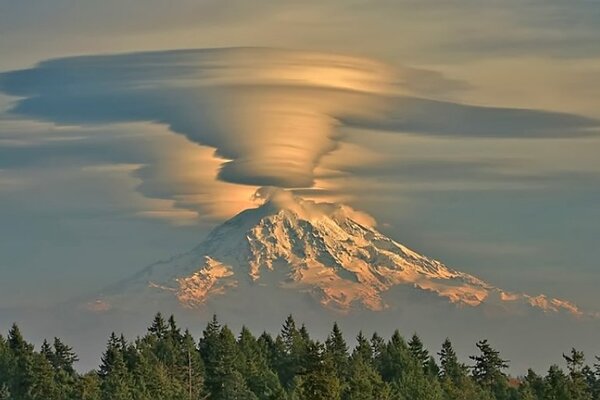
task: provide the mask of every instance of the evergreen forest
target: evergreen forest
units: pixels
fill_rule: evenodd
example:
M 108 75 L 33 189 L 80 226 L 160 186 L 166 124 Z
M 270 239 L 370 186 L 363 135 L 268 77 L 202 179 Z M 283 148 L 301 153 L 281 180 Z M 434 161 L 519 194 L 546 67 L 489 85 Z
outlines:
M 143 337 L 130 340 L 121 335 L 111 333 L 97 369 L 86 373 L 79 373 L 75 367 L 78 358 L 73 349 L 58 338 L 43 342 L 38 349 L 25 340 L 18 326 L 13 324 L 6 336 L 0 335 L 0 400 L 245 400 L 540 400 L 600 400 L 600 361 L 588 363 L 583 353 L 574 349 L 563 355 L 564 365 L 553 365 L 541 375 L 529 369 L 525 376 L 513 377 L 506 373 L 509 363 L 486 339 L 476 343 L 477 352 L 469 357 L 467 363 L 460 361 L 450 340 L 446 339 L 436 351 L 426 348 L 417 334 L 405 339 L 396 331 L 389 339 L 376 334 L 368 337 L 359 332 L 352 349 L 336 323 L 325 341 L 314 340 L 304 325 L 298 325 L 291 315 L 286 319 L 280 332 L 274 336 L 266 332 L 257 337 L 245 327 L 237 335 L 215 317 L 208 323 L 199 338 L 180 328 L 173 317 L 166 319 L 158 313 Z

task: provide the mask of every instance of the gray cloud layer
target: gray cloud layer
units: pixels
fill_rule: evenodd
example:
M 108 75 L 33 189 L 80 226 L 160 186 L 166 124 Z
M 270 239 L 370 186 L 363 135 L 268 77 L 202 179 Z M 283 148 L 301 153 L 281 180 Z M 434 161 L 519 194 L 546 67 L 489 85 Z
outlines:
M 351 118 L 345 121 L 348 125 L 366 128 L 396 132 L 407 132 L 438 136 L 446 135 L 468 137 L 529 138 L 552 138 L 586 136 L 597 135 L 600 130 L 600 121 L 591 118 L 565 113 L 523 109 L 487 107 L 469 105 L 411 97 L 395 97 L 391 106 L 392 111 L 384 118 L 375 120 L 355 119 Z

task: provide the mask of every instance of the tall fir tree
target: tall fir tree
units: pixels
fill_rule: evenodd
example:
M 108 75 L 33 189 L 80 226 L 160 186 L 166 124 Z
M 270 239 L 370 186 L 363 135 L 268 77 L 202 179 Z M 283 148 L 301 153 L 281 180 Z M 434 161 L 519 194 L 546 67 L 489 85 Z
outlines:
M 218 382 L 212 382 L 212 398 L 221 400 L 238 399 L 254 399 L 256 397 L 248 387 L 244 377 L 240 371 L 240 355 L 234 335 L 227 326 L 223 326 L 219 335 L 218 360 L 215 373 Z
M 407 370 L 409 368 L 414 364 L 412 356 L 404 339 L 400 334 L 397 329 L 381 351 L 378 364 L 380 373 L 385 382 L 391 382 L 398 381 Z
M 372 352 L 372 356 L 373 364 L 379 373 L 381 374 L 382 368 L 383 355 L 385 351 L 386 344 L 384 339 L 375 331 L 372 336 L 370 341 Z
M 119 338 L 113 332 L 110 337 L 105 351 L 102 357 L 102 363 L 100 367 L 99 374 L 102 379 L 101 388 L 101 396 L 102 400 L 133 400 L 132 389 L 132 379 L 124 359 L 123 341 Z
M 60 339 L 55 337 L 53 343 L 53 358 L 49 361 L 51 361 L 52 365 L 56 371 L 62 371 L 67 374 L 71 376 L 75 374 L 74 364 L 79 360 L 77 356 L 71 347 L 63 343 Z
M 204 362 L 206 374 L 205 383 L 206 387 L 210 394 L 210 398 L 218 400 L 238 399 L 255 399 L 256 397 L 248 387 L 244 377 L 240 371 L 241 367 L 241 360 L 239 351 L 236 340 L 230 329 L 226 326 L 221 327 L 214 315 L 212 322 L 210 321 L 204 331 L 203 337 L 200 342 L 200 352 Z
M 276 371 L 283 385 L 286 389 L 290 388 L 295 376 L 296 376 L 304 369 L 307 350 L 309 345 L 307 332 L 304 335 L 297 329 L 295 321 L 290 314 L 286 319 L 278 336 L 275 341 L 275 345 L 277 357 L 274 362 Z
M 389 385 L 385 383 L 373 365 L 369 357 L 364 350 L 357 350 L 357 347 L 350 358 L 348 365 L 347 379 L 346 383 L 342 389 L 342 400 L 386 400 L 391 398 L 391 393 Z
M 54 358 L 54 353 L 52 347 L 46 339 L 44 339 L 40 348 L 40 354 L 41 354 L 45 357 L 47 361 L 52 362 Z
M 266 400 L 285 399 L 285 392 L 279 381 L 277 375 L 270 369 L 266 354 L 260 344 L 246 327 L 243 327 L 238 340 L 238 346 L 240 351 L 241 367 L 240 371 L 246 379 L 246 383 L 250 390 L 261 400 Z
M 456 353 L 450 340 L 446 338 L 442 345 L 440 352 L 438 354 L 440 361 L 440 377 L 443 379 L 448 379 L 452 381 L 456 382 L 460 375 L 465 371 L 465 367 L 459 363 Z
M 33 355 L 32 379 L 31 386 L 28 391 L 29 397 L 33 400 L 61 400 L 68 399 L 68 393 L 70 393 L 70 387 L 67 387 L 68 383 L 62 383 L 66 386 L 60 388 L 55 379 L 55 372 L 52 366 L 45 356 L 39 353 Z
M 205 384 L 207 388 L 211 393 L 218 389 L 221 384 L 219 373 L 219 366 L 221 354 L 220 344 L 220 336 L 221 326 L 216 315 L 213 315 L 212 319 L 207 325 L 203 332 L 203 335 L 199 343 L 199 350 L 202 357 L 205 368 Z
M 334 323 L 332 330 L 325 342 L 325 349 L 327 354 L 334 366 L 338 380 L 343 388 L 347 380 L 349 359 L 348 348 L 347 344 L 337 323 Z
M 54 372 L 54 378 L 57 390 L 61 399 L 70 399 L 73 395 L 77 375 L 73 364 L 79 360 L 72 348 L 64 343 L 58 338 L 55 337 L 53 342 L 50 359 L 49 360 Z M 45 357 L 48 358 L 48 350 L 45 350 Z
M 154 335 L 159 338 L 163 338 L 166 336 L 167 332 L 167 326 L 165 321 L 164 318 L 160 312 L 155 315 L 150 327 L 148 328 L 148 332 Z
M 415 333 L 414 333 L 408 343 L 408 347 L 410 352 L 417 364 L 421 365 L 424 371 L 428 371 L 429 357 L 429 353 L 419 336 Z
M 188 395 L 187 397 L 191 399 L 200 399 L 206 396 L 204 385 L 204 373 L 205 373 L 203 360 L 196 346 L 195 341 L 190 332 L 186 330 L 183 335 L 182 340 L 181 355 L 180 359 L 179 376 L 184 383 L 185 390 Z
M 569 382 L 568 387 L 571 400 L 592 400 L 591 392 L 584 372 L 585 370 L 585 358 L 584 353 L 573 348 L 572 347 L 570 354 L 568 355 L 563 354 L 563 358 L 565 359 L 569 373 Z
M 11 353 L 10 362 L 8 370 L 9 384 L 10 395 L 16 399 L 28 400 L 32 399 L 31 393 L 31 389 L 34 383 L 34 359 L 33 346 L 25 341 L 18 326 L 13 324 L 8 334 L 7 344 Z
M 306 365 L 302 379 L 302 399 L 311 400 L 340 400 L 342 391 L 335 367 L 333 359 L 327 352 L 323 344 L 316 342 L 310 344 L 307 350 L 306 359 Z
M 359 357 L 365 362 L 369 364 L 373 364 L 373 349 L 368 339 L 364 335 L 360 330 L 356 338 L 356 345 L 352 353 L 352 357 L 355 358 Z
M 476 345 L 481 354 L 469 357 L 475 362 L 472 372 L 473 377 L 478 384 L 484 389 L 489 391 L 499 400 L 509 399 L 510 395 L 507 376 L 503 371 L 508 368 L 508 361 L 501 358 L 499 351 L 495 350 L 486 340 L 480 340 Z
M 534 399 L 542 400 L 544 397 L 544 380 L 541 376 L 536 373 L 531 369 L 528 369 L 527 373 L 522 381 L 522 385 L 528 387 L 530 391 L 533 395 Z

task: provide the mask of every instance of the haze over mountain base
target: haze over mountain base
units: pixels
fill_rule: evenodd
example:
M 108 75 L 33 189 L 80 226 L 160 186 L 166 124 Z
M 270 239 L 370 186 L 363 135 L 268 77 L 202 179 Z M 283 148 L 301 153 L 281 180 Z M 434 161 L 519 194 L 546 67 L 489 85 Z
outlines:
M 569 315 L 534 312 L 526 315 L 510 315 L 491 309 L 455 306 L 431 294 L 406 286 L 389 291 L 388 295 L 403 305 L 378 312 L 359 310 L 345 315 L 322 307 L 307 294 L 274 288 L 265 291 L 263 295 L 253 295 L 248 291 L 243 292 L 235 290 L 229 295 L 207 301 L 205 305 L 197 309 L 184 309 L 173 299 L 162 301 L 149 301 L 132 311 L 112 310 L 101 313 L 91 313 L 72 304 L 35 311 L 28 310 L 0 311 L 0 325 L 7 328 L 15 320 L 31 340 L 39 344 L 45 338 L 60 337 L 75 348 L 80 357 L 79 370 L 86 370 L 97 367 L 99 357 L 111 332 L 125 333 L 130 339 L 143 334 L 154 314 L 159 311 L 166 315 L 173 313 L 182 327 L 189 327 L 192 332 L 200 333 L 214 313 L 236 332 L 244 324 L 258 335 L 263 331 L 278 333 L 286 316 L 291 313 L 298 323 L 305 322 L 317 339 L 324 339 L 329 332 L 334 321 L 338 322 L 347 336 L 350 345 L 354 344 L 354 337 L 361 329 L 368 337 L 374 331 L 388 336 L 397 328 L 406 338 L 416 331 L 432 351 L 438 349 L 446 336 L 451 339 L 463 361 L 468 362 L 467 356 L 476 353 L 474 343 L 485 337 L 511 361 L 509 372 L 516 374 L 524 373 L 529 366 L 543 373 L 552 363 L 562 364 L 560 353 L 569 351 L 574 346 L 591 356 L 599 353 L 597 334 L 600 330 L 600 324 L 597 320 L 576 318 Z

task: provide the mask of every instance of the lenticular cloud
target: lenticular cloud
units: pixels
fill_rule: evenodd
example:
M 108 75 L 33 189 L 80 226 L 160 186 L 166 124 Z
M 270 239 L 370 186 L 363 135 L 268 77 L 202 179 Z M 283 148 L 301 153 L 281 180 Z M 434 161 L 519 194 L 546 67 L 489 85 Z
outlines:
M 260 186 L 269 185 L 284 187 L 310 187 L 314 181 L 313 171 L 322 156 L 335 149 L 339 134 L 335 128 L 342 118 L 375 118 L 382 112 L 385 96 L 391 92 L 392 73 L 388 68 L 374 61 L 342 56 L 269 49 L 207 49 L 194 50 L 66 58 L 43 62 L 33 69 L 13 72 L 0 76 L 0 85 L 7 93 L 27 97 L 19 103 L 14 111 L 62 123 L 106 123 L 128 121 L 152 121 L 163 123 L 197 143 L 215 148 L 216 155 L 224 159 L 218 177 L 227 182 Z
M 19 97 L 12 111 L 28 119 L 43 120 L 61 125 L 70 124 L 82 125 L 148 122 L 158 124 L 150 128 L 142 123 L 144 132 L 125 149 L 116 139 L 112 149 L 91 158 L 114 162 L 110 154 L 121 153 L 120 162 L 139 165 L 134 176 L 142 181 L 135 189 L 147 197 L 172 201 L 175 207 L 220 218 L 227 217 L 244 208 L 255 189 L 264 186 L 291 188 L 305 193 L 316 188 L 335 196 L 330 176 L 323 175 L 322 157 L 340 147 L 344 139 L 342 127 L 348 127 L 361 134 L 377 131 L 435 136 L 532 138 L 565 137 L 597 135 L 600 121 L 576 115 L 545 111 L 477 106 L 436 99 L 439 94 L 460 90 L 460 84 L 431 71 L 398 66 L 391 68 L 372 60 L 328 54 L 265 48 L 227 48 L 186 50 L 73 57 L 45 61 L 29 69 L 0 73 L 0 92 Z M 347 161 L 347 165 L 360 164 L 362 146 L 356 156 Z M 161 130 L 161 137 L 153 137 L 154 128 L 166 128 Z

